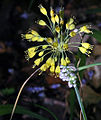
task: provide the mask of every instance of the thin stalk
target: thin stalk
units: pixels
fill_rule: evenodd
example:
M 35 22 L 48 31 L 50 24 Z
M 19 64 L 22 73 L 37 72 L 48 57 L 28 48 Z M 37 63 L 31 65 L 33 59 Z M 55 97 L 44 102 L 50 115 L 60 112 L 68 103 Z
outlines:
M 71 43 L 67 43 L 70 44 L 80 44 L 80 42 L 69 42 Z
M 91 64 L 84 66 L 78 68 L 78 72 L 79 71 L 92 67 L 96 66 L 101 65 L 101 63 L 94 63 L 96 64 Z
M 68 38 L 69 34 L 68 35 L 69 31 L 68 29 L 66 33 L 67 35 L 64 39 L 64 41 Z
M 80 96 L 79 91 L 77 87 L 74 87 L 76 94 L 80 107 L 83 117 L 84 120 L 87 120 L 87 118 L 83 104 Z
M 46 25 L 49 29 L 53 35 L 54 35 L 54 34 L 52 30 L 49 25 Z
M 78 48 L 78 46 L 71 45 L 71 46 L 68 47 L 74 47 Z
M 39 68 L 31 74 L 26 80 L 21 87 L 18 94 L 14 105 L 12 111 L 10 118 L 10 120 L 12 120 L 12 118 L 14 114 L 16 107 L 17 104 L 22 91 L 27 82 L 29 81 L 32 76 L 40 70 L 40 68 Z
M 49 17 L 48 16 L 47 14 L 47 18 L 50 24 L 50 25 L 52 29 L 52 24 Z

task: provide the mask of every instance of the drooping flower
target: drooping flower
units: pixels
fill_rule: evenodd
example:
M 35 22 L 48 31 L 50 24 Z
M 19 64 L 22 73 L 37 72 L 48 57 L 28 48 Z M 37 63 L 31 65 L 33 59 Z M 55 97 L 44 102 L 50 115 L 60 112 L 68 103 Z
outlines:
M 75 28 L 75 24 L 74 23 L 73 24 L 74 20 L 75 19 L 71 18 L 70 19 L 66 24 L 66 29 L 71 30 L 73 30 Z
M 79 47 L 79 50 L 84 54 L 88 55 L 88 57 L 90 53 L 91 55 L 91 53 L 92 52 L 87 49 L 83 47 Z
M 41 20 L 40 21 L 39 19 L 38 24 L 42 26 L 46 26 L 47 25 L 45 21 Z
M 93 46 L 88 43 L 72 42 L 70 41 L 72 37 L 76 36 L 78 33 L 78 35 L 83 32 L 87 33 L 91 33 L 88 26 L 84 26 L 78 29 L 75 29 L 75 22 L 73 18 L 71 18 L 66 22 L 65 27 L 65 31 L 63 25 L 64 25 L 63 14 L 60 9 L 60 11 L 59 14 L 53 12 L 55 11 L 51 8 L 50 11 L 50 19 L 45 8 L 41 5 L 38 7 L 40 8 L 40 12 L 47 17 L 47 21 L 48 20 L 50 25 L 46 24 L 48 23 L 42 20 L 38 20 L 38 22 L 37 23 L 42 26 L 47 26 L 51 32 L 53 36 L 51 37 L 42 37 L 39 33 L 34 30 L 29 30 L 29 32 L 24 35 L 22 35 L 23 38 L 33 42 L 38 42 L 38 45 L 35 44 L 34 46 L 25 51 L 26 53 L 26 58 L 29 59 L 35 57 L 33 56 L 38 56 L 38 57 L 34 62 L 33 69 L 37 64 L 37 66 L 41 66 L 40 69 L 41 71 L 45 71 L 48 69 L 49 69 L 51 73 L 55 73 L 58 76 L 61 70 L 60 68 L 61 64 L 63 66 L 68 66 L 71 62 L 68 56 L 68 53 L 73 54 L 73 53 L 70 48 L 72 47 L 76 47 L 84 54 L 88 55 L 88 57 L 90 53 L 93 48 Z M 78 47 L 78 44 L 82 46 Z M 62 14 L 60 14 L 61 12 Z M 77 46 L 76 45 L 77 43 Z
M 93 45 L 91 45 L 88 43 L 81 43 L 82 47 L 86 48 L 87 49 L 91 49 L 92 50 L 93 49 Z
M 76 32 L 72 31 L 71 33 L 70 31 L 70 36 L 72 37 L 76 36 Z
M 79 47 L 79 50 L 84 54 L 88 55 L 88 57 L 90 53 L 91 55 L 91 50 L 93 49 L 93 45 L 91 45 L 88 43 L 81 43 L 82 47 Z
M 54 15 L 54 11 L 51 6 L 50 11 L 50 16 L 53 17 Z
M 80 34 L 82 32 L 87 33 L 91 33 L 93 32 L 88 29 L 91 27 L 84 25 L 86 26 L 81 27 L 80 30 Z
M 47 16 L 47 12 L 45 8 L 41 5 L 39 5 L 40 11 L 41 13 Z

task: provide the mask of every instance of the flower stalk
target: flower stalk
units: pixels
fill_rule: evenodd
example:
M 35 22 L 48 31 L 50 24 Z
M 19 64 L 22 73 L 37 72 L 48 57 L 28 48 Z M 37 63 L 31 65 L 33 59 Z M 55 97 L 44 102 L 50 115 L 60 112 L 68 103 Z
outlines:
M 87 120 L 87 118 L 83 104 L 80 96 L 79 91 L 77 87 L 78 86 L 74 87 L 75 92 L 80 106 L 81 111 L 83 116 L 83 120 Z

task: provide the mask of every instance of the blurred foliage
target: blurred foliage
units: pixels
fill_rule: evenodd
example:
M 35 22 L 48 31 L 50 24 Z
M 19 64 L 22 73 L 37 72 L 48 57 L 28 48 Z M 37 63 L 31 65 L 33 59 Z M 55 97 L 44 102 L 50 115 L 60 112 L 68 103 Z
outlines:
M 101 13 L 101 8 L 95 8 L 91 9 L 89 9 L 85 12 L 88 14 Z
M 4 88 L 6 89 L 2 89 L 1 92 L 3 95 L 10 95 L 14 93 L 15 91 L 15 89 L 13 88 Z
M 101 43 L 101 31 L 97 30 L 93 30 L 93 34 L 89 34 L 97 40 L 97 41 Z
M 17 107 L 15 111 L 15 113 L 20 114 L 25 114 L 31 116 L 31 117 L 36 118 L 40 120 L 50 120 L 47 118 L 43 117 L 40 115 L 30 111 L 30 110 L 23 108 L 25 107 L 19 106 L 17 104 Z M 0 116 L 6 115 L 11 113 L 13 106 L 13 105 L 8 104 L 6 105 L 0 105 Z

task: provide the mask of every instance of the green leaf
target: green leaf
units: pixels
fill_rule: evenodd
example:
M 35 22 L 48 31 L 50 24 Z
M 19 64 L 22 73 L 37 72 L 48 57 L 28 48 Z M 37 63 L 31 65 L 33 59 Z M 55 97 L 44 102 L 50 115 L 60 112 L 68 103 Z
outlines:
M 80 71 L 91 67 L 101 65 L 101 63 L 97 63 L 93 64 L 90 64 L 85 66 L 79 67 L 78 66 L 78 71 Z
M 35 105 L 35 106 L 40 108 L 48 112 L 52 115 L 55 120 L 59 120 L 58 119 L 54 113 L 52 112 L 47 108 L 43 106 L 36 104 Z
M 91 9 L 89 9 L 85 12 L 88 14 L 101 13 L 101 8 L 95 8 Z
M 76 87 L 74 87 L 77 98 L 80 106 L 81 111 L 83 116 L 83 120 L 87 120 L 87 119 L 84 107 L 82 102 L 81 99 L 78 88 Z
M 1 92 L 3 95 L 10 95 L 14 93 L 15 91 L 15 89 L 13 88 L 4 88 L 6 89 L 2 89 Z
M 48 118 L 42 117 L 42 116 L 31 111 L 26 109 L 27 108 L 25 108 L 21 106 L 19 106 L 17 105 L 15 112 L 15 113 L 20 114 L 26 114 L 34 118 L 36 118 L 40 120 L 50 120 Z M 11 114 L 13 106 L 14 105 L 8 104 L 6 105 L 0 105 L 0 116 L 7 115 L 7 114 Z
M 88 34 L 93 37 L 97 40 L 97 41 L 101 43 L 101 31 L 97 30 L 92 30 L 93 34 Z
M 73 118 L 75 106 L 75 96 L 76 98 L 74 89 L 71 89 L 70 92 L 70 99 L 69 97 L 70 103 L 70 111 L 71 115 L 70 116 L 70 120 L 74 119 Z

